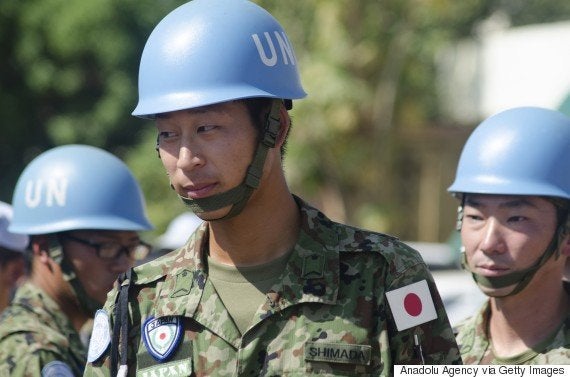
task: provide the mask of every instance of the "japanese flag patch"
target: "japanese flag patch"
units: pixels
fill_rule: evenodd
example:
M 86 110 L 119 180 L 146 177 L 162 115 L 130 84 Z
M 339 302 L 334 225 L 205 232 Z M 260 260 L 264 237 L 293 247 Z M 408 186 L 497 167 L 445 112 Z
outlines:
M 159 318 L 149 317 L 145 322 L 142 333 L 145 346 L 150 355 L 160 362 L 167 360 L 176 349 L 177 349 L 181 339 L 182 327 L 180 317 L 176 316 L 169 316 Z
M 92 334 L 89 343 L 87 359 L 88 362 L 93 362 L 99 359 L 105 352 L 111 341 L 111 333 L 108 314 L 105 310 L 99 309 L 96 313 L 94 318 Z
M 396 327 L 400 331 L 419 325 L 437 318 L 437 314 L 426 279 L 385 293 L 395 321 Z

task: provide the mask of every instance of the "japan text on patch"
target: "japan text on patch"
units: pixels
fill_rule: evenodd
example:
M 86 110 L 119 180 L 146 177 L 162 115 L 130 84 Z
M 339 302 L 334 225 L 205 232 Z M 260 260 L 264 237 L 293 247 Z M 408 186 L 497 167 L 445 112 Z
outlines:
M 182 333 L 182 326 L 180 317 L 176 316 L 168 316 L 159 318 L 150 317 L 145 321 L 143 329 L 143 340 L 149 354 L 158 361 L 162 362 L 168 359 L 177 348 L 180 342 Z
M 89 345 L 87 359 L 88 362 L 93 362 L 99 359 L 103 355 L 111 341 L 111 333 L 109 323 L 109 318 L 107 313 L 105 310 L 99 309 L 95 314 L 92 333 Z
M 400 331 L 419 325 L 437 318 L 437 314 L 426 279 L 421 281 L 407 285 L 403 287 L 386 292 L 386 296 L 395 321 L 396 327 Z

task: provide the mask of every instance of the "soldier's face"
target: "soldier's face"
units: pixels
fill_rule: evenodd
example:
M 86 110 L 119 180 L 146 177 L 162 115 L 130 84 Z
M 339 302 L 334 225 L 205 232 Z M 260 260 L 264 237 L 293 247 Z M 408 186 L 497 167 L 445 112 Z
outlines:
M 62 242 L 66 256 L 71 263 L 82 285 L 89 296 L 104 305 L 107 294 L 112 288 L 113 284 L 120 274 L 126 271 L 134 265 L 135 260 L 123 252 L 113 259 L 107 259 L 99 257 L 94 247 L 74 241 L 70 239 L 63 238 Z M 123 246 L 127 247 L 135 245 L 139 243 L 139 237 L 137 233 L 132 231 L 98 231 L 83 230 L 71 232 L 70 235 L 82 240 L 86 240 L 94 244 L 117 243 Z
M 240 102 L 228 102 L 201 108 L 174 112 L 161 115 L 156 122 L 159 136 L 158 143 L 161 160 L 169 176 L 171 184 L 179 195 L 193 199 L 205 198 L 234 188 L 243 181 L 247 168 L 252 161 L 256 143 L 256 132 L 244 104 Z M 220 218 L 229 211 L 229 207 L 199 215 L 205 220 Z
M 556 208 L 552 203 L 542 198 L 529 196 L 467 195 L 465 203 L 461 235 L 470 268 L 474 273 L 487 277 L 497 277 L 527 268 L 533 265 L 546 250 L 556 231 Z M 513 286 L 497 289 L 479 286 L 488 296 L 499 296 L 512 291 Z M 533 281 L 540 280 L 546 274 L 551 273 L 555 265 L 549 262 L 538 271 Z M 559 270 L 557 278 L 561 278 Z

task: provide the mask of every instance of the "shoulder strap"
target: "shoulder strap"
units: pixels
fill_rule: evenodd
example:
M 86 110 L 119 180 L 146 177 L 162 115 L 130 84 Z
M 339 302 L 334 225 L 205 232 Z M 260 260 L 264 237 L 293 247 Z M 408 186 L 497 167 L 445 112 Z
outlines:
M 120 285 L 117 301 L 115 306 L 114 315 L 115 321 L 113 325 L 113 333 L 111 347 L 111 376 L 118 376 L 117 371 L 117 366 L 119 363 L 119 354 L 120 356 L 120 363 L 119 372 L 126 374 L 127 357 L 128 335 L 128 327 L 129 323 L 128 314 L 128 293 L 131 282 L 131 277 L 132 269 L 130 269 L 125 273 L 121 274 L 118 279 L 119 287 Z M 123 285 L 124 280 L 127 280 L 127 283 Z

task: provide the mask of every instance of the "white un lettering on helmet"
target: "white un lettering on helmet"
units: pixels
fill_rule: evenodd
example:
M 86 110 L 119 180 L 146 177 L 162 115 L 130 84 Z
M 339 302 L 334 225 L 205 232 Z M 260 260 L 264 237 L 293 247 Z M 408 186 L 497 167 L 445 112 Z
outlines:
M 264 32 L 263 35 L 265 38 L 270 54 L 268 55 L 258 34 L 252 34 L 252 38 L 255 44 L 261 60 L 266 66 L 272 67 L 277 64 L 279 59 L 272 36 L 271 36 L 270 32 Z M 280 49 L 281 56 L 283 64 L 288 65 L 290 61 L 291 65 L 296 65 L 296 61 L 295 56 L 285 33 L 284 32 L 274 31 L 273 35 Z
M 35 208 L 42 204 L 49 208 L 56 205 L 65 208 L 67 196 L 68 180 L 64 177 L 55 177 L 47 180 L 40 179 L 36 180 L 31 180 L 27 182 L 25 190 L 25 205 L 30 208 Z

